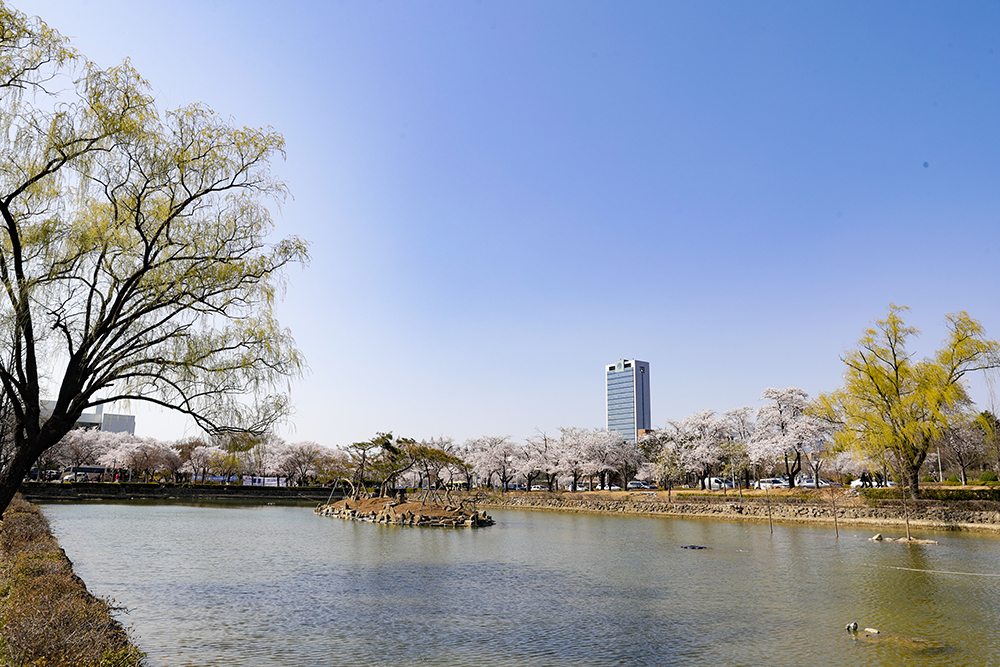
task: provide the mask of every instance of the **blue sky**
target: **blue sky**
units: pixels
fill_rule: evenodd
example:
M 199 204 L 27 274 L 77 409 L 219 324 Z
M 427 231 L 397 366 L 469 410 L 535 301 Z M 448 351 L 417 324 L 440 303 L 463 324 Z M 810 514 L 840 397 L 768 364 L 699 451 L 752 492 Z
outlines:
M 907 321 L 924 331 L 912 348 L 920 357 L 931 353 L 944 337 L 943 314 L 966 309 L 1000 339 L 997 267 L 1000 247 L 1000 6 L 995 2 L 927 3 L 390 1 L 328 2 L 20 0 L 14 6 L 49 22 L 94 61 L 109 67 L 128 57 L 150 82 L 163 109 L 199 101 L 243 125 L 271 125 L 287 138 L 287 160 L 274 166 L 294 195 L 279 212 L 279 233 L 311 240 L 312 263 L 294 271 L 279 313 L 306 355 L 311 372 L 292 386 L 296 412 L 284 436 L 342 446 L 385 430 L 418 438 L 507 434 L 520 438 L 566 426 L 604 426 L 604 365 L 624 357 L 650 361 L 654 425 L 700 410 L 756 405 L 763 388 L 796 385 L 815 395 L 840 385 L 841 355 L 892 302 L 911 306 Z M 194 432 L 181 419 L 135 406 L 139 433 L 169 439 Z M 971 390 L 981 408 L 991 407 L 986 385 L 976 380 Z

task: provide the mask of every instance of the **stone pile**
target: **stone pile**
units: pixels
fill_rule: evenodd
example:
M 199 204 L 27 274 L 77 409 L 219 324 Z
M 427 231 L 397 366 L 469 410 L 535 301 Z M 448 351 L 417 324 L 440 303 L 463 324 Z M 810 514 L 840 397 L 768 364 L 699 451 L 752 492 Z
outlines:
M 493 525 L 494 521 L 485 512 L 434 503 L 408 502 L 401 503 L 393 498 L 372 498 L 356 500 L 346 499 L 333 504 L 318 506 L 313 512 L 322 516 L 332 516 L 347 520 L 363 521 L 372 523 L 413 526 L 440 527 L 470 527 L 475 528 Z

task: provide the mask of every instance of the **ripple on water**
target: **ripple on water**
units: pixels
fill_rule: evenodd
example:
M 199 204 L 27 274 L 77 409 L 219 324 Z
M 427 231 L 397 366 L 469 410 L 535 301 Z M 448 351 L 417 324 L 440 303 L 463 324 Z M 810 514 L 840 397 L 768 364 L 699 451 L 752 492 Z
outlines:
M 834 539 L 831 529 L 777 525 L 773 537 L 765 526 L 692 520 L 497 511 L 498 527 L 479 530 L 419 530 L 345 522 L 315 516 L 307 509 L 273 507 L 234 509 L 116 505 L 46 506 L 62 545 L 91 589 L 125 604 L 154 665 L 340 665 L 344 664 L 509 665 L 744 665 L 841 664 L 970 665 L 997 648 L 1000 601 L 997 579 L 936 574 L 928 570 L 988 571 L 1000 561 L 1000 540 L 982 536 L 942 536 L 940 548 L 869 543 L 862 535 Z M 887 630 L 883 639 L 899 636 L 903 641 L 863 641 L 842 630 L 849 620 Z M 703 551 L 679 548 L 690 543 L 707 546 Z

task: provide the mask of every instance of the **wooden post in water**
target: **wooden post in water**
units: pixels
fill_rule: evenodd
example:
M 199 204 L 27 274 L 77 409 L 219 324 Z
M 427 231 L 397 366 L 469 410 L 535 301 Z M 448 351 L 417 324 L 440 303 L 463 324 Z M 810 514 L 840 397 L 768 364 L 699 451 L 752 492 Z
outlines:
M 831 501 L 833 513 L 833 517 L 835 526 L 835 535 L 838 540 L 839 538 L 839 529 L 837 515 L 837 510 L 835 500 L 835 487 L 831 485 L 830 488 Z
M 909 522 L 908 517 L 908 509 L 906 501 L 906 488 L 904 484 L 900 483 L 899 487 L 901 490 L 901 497 L 903 505 L 904 517 L 905 524 L 906 528 L 906 536 L 908 542 L 911 539 Z M 902 474 L 901 477 L 900 475 L 902 482 Z
M 771 512 L 771 506 L 769 496 L 769 488 L 766 488 L 765 491 L 767 510 L 769 523 L 770 533 L 773 536 L 773 524 Z

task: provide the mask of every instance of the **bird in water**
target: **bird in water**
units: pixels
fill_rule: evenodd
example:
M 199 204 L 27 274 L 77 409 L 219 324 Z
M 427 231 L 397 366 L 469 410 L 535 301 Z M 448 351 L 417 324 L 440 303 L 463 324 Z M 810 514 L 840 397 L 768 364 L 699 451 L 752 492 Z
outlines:
M 857 622 L 851 622 L 851 623 L 846 624 L 845 629 L 850 632 L 857 632 L 858 628 L 858 626 Z

